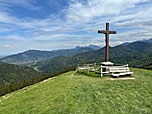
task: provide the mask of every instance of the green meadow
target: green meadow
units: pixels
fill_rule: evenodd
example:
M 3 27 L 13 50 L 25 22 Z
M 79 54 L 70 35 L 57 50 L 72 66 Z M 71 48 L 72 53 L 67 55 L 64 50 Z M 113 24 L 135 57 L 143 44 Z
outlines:
M 148 70 L 138 69 L 133 69 L 132 67 L 131 71 L 135 73 L 131 77 L 135 77 L 135 80 L 106 80 L 106 77 L 102 78 L 94 76 L 88 76 L 83 74 L 79 74 L 75 71 L 69 72 L 33 85 L 11 93 L 0 98 L 0 114 L 152 114 L 152 71 Z

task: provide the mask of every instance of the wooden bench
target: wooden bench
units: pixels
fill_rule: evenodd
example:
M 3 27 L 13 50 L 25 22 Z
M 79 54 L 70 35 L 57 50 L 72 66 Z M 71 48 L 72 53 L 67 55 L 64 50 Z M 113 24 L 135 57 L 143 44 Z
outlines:
M 78 66 L 76 70 L 81 71 L 82 70 L 86 72 L 89 72 L 89 68 L 90 69 L 89 65 L 85 66 Z
M 130 72 L 130 70 L 128 66 L 129 65 L 126 65 L 122 66 L 108 66 L 110 67 L 105 66 L 101 66 L 101 69 L 104 68 L 107 70 L 105 72 L 101 72 L 101 77 L 102 75 L 103 74 L 108 74 L 106 73 L 111 74 L 112 74 L 113 77 L 117 77 L 121 76 L 130 75 L 134 73 L 132 72 Z
M 113 77 L 117 77 L 121 76 L 130 75 L 134 73 L 132 72 L 130 72 L 130 70 L 128 66 L 129 65 L 124 65 L 126 66 L 114 66 L 110 68 L 109 67 L 109 72 L 113 74 L 112 75 Z M 116 73 L 116 74 L 115 75 L 115 73 Z
M 78 67 L 77 70 L 81 70 L 88 69 L 88 67 Z

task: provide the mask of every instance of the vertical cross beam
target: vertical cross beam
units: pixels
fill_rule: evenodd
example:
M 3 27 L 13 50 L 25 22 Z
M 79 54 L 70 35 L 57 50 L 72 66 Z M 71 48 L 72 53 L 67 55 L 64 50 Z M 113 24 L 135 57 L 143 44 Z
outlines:
M 106 56 L 105 61 L 108 62 L 109 58 L 109 23 L 106 23 L 106 29 L 107 33 L 105 34 L 106 40 Z
M 100 30 L 98 30 L 98 34 L 99 33 L 105 34 L 106 40 L 106 53 L 105 62 L 108 62 L 109 60 L 109 34 L 116 34 L 116 31 L 109 31 L 109 23 L 106 23 L 106 31 Z

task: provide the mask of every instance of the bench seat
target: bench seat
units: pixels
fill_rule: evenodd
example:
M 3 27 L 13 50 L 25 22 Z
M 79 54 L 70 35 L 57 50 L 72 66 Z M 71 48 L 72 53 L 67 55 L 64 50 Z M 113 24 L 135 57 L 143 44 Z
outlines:
M 125 73 L 113 74 L 112 75 L 113 77 L 117 77 L 121 76 L 130 75 L 134 73 L 132 72 L 125 72 Z

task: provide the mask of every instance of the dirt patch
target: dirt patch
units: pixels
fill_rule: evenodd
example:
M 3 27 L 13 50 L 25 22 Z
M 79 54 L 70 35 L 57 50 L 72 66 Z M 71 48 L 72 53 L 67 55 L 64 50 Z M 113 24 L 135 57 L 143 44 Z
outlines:
M 1 100 L 0 98 L 0 102 L 5 99 L 7 99 L 13 95 L 5 95 L 1 97 L 3 98 Z
M 105 80 L 135 80 L 135 78 L 131 78 L 130 77 L 126 78 L 105 78 Z
M 54 77 L 50 78 L 49 78 L 38 83 L 43 83 L 50 80 L 54 78 Z

